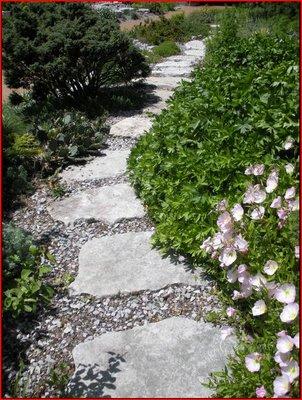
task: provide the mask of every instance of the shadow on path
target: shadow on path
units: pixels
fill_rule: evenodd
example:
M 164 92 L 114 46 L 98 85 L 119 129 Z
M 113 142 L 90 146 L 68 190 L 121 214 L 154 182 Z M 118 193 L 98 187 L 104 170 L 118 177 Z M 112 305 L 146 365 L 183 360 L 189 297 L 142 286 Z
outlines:
M 105 392 L 107 390 L 116 390 L 116 374 L 122 370 L 119 367 L 121 363 L 126 362 L 125 358 L 121 355 L 113 352 L 108 352 L 109 356 L 108 363 L 108 367 L 106 370 L 102 370 L 98 364 L 88 365 L 80 364 L 77 368 L 68 385 L 67 394 L 73 397 L 98 398 L 109 398 L 112 396 Z

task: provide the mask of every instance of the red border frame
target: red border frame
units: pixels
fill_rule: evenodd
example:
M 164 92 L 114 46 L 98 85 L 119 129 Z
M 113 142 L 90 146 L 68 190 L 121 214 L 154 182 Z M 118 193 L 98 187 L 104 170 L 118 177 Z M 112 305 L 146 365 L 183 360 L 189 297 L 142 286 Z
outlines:
M 240 0 L 227 1 L 219 0 L 218 1 L 212 0 L 196 0 L 193 2 L 204 3 L 282 3 L 296 3 L 300 4 L 299 22 L 300 34 L 299 40 L 300 42 L 300 120 L 300 141 L 301 143 L 302 101 L 301 90 L 302 86 L 302 75 L 301 77 L 302 67 L 301 60 L 302 56 L 301 39 L 302 33 L 302 0 Z M 1 74 L 0 81 L 1 85 L 0 92 L 1 106 L 0 104 L 1 115 L 2 117 L 2 3 L 26 2 L 30 3 L 55 2 L 81 2 L 90 3 L 113 2 L 113 0 L 106 1 L 102 0 L 54 0 L 0 0 L 0 22 L 1 26 L 0 33 L 0 46 L 1 50 L 0 63 Z M 302 262 L 301 258 L 302 254 L 301 243 L 302 234 L 301 230 L 302 226 L 301 219 L 302 191 L 301 182 L 302 166 L 300 160 L 300 188 L 299 192 L 300 198 L 300 209 L 299 213 L 300 221 L 299 228 L 300 226 L 300 286 L 300 312 L 299 316 L 300 320 L 300 332 L 301 330 L 301 320 L 302 322 L 301 311 L 302 302 L 301 295 L 301 288 L 302 284 L 301 267 Z M 0 209 L 1 221 L 3 220 L 3 203 L 2 170 L 2 125 L 1 123 L 0 134 L 0 146 L 1 150 L 0 163 L 0 185 L 1 189 Z M 3 399 L 2 386 L 2 341 L 1 339 L 0 348 L 0 358 L 1 362 L 0 377 L 0 399 Z M 1 222 L 0 230 L 0 250 L 1 254 L 0 263 L 0 269 L 2 272 L 2 224 Z M 163 1 L 159 0 L 150 0 L 144 2 L 157 3 L 163 3 L 176 2 L 173 0 L 167 0 Z M 0 332 L 0 336 L 2 340 L 2 297 L 1 295 L 0 306 L 1 317 Z M 301 361 L 302 359 L 300 350 L 300 385 L 302 380 Z M 301 161 L 302 155 L 302 148 L 300 143 L 300 148 L 299 154 Z M 0 291 L 2 294 L 2 277 L 1 275 L 0 284 Z M 139 0 L 129 0 L 134 3 L 141 1 Z M 300 336 L 300 349 L 302 344 L 301 334 Z M 77 398 L 64 398 L 62 399 L 72 400 Z M 189 1 L 184 1 L 181 3 L 192 3 Z M 115 0 L 115 2 L 124 2 L 121 0 Z M 99 398 L 88 398 L 93 400 L 97 400 Z M 302 395 L 300 387 L 300 400 Z M 27 398 L 30 399 L 42 399 L 40 398 Z M 177 400 L 180 398 L 169 398 L 172 399 Z M 59 398 L 49 398 L 54 400 Z M 132 398 L 136 400 L 141 398 Z M 22 398 L 13 398 L 16 399 L 24 399 Z M 246 399 L 244 398 L 235 398 L 238 399 Z M 156 398 L 159 399 L 166 399 L 164 398 Z

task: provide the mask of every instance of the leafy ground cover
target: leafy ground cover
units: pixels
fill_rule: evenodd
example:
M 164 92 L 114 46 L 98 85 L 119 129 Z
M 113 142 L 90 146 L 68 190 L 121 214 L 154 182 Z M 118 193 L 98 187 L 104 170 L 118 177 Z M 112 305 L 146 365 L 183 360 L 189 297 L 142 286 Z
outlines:
M 209 25 L 214 22 L 215 16 L 221 12 L 221 10 L 213 9 L 202 9 L 204 10 L 187 15 L 183 13 L 177 14 L 169 18 L 161 17 L 160 20 L 155 20 L 148 23 L 143 23 L 133 28 L 129 35 L 140 40 L 154 45 L 158 45 L 163 42 L 168 40 L 169 41 L 184 42 L 188 40 L 193 36 L 204 37 L 208 35 L 210 27 Z
M 219 397 L 267 397 L 298 396 L 298 324 L 297 320 L 298 298 L 298 248 L 298 199 L 298 132 L 299 128 L 298 107 L 298 51 L 297 20 L 272 12 L 264 17 L 258 9 L 239 9 L 222 19 L 220 29 L 207 44 L 207 55 L 204 68 L 196 70 L 192 83 L 183 83 L 171 101 L 168 109 L 158 116 L 150 132 L 140 139 L 129 160 L 129 175 L 140 196 L 148 207 L 149 213 L 157 225 L 153 241 L 164 252 L 176 252 L 188 255 L 196 267 L 202 266 L 220 284 L 221 296 L 226 306 L 224 315 L 211 316 L 212 320 L 228 317 L 238 333 L 239 344 L 225 371 L 213 375 L 209 383 Z M 225 336 L 232 332 L 226 327 Z

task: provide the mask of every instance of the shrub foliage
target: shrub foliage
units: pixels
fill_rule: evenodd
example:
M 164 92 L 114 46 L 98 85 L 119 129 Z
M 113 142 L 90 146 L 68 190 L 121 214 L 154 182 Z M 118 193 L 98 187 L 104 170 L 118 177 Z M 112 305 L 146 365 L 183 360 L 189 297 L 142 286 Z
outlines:
M 59 99 L 69 100 L 77 103 L 81 99 L 96 94 L 99 87 L 128 82 L 133 78 L 148 76 L 149 68 L 140 52 L 133 46 L 127 36 L 119 31 L 118 23 L 113 15 L 105 11 L 100 13 L 94 11 L 89 5 L 77 3 L 47 4 L 10 4 L 10 16 L 5 17 L 4 22 L 3 46 L 4 52 L 3 61 L 6 83 L 11 87 L 32 88 L 34 96 L 38 98 L 44 98 L 49 94 Z

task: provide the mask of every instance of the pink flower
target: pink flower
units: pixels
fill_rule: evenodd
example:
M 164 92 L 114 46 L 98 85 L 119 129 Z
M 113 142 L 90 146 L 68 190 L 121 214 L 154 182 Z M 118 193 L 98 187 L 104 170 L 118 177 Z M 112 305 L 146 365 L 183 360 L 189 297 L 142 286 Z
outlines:
M 224 235 L 220 232 L 219 232 L 215 234 L 212 239 L 212 246 L 214 250 L 218 250 L 222 248 L 223 247 L 224 239 L 225 241 Z
M 247 297 L 251 296 L 252 292 L 252 287 L 249 283 L 247 284 L 248 283 L 243 283 L 241 286 L 241 298 L 249 298 Z
M 219 211 L 225 211 L 228 205 L 228 201 L 225 199 L 223 199 L 223 200 L 219 202 L 216 206 L 216 210 Z
M 251 372 L 256 372 L 260 370 L 260 364 L 261 356 L 259 353 L 255 352 L 253 353 L 251 353 L 245 357 L 245 364 L 247 369 Z
M 219 262 L 220 261 L 222 265 L 220 266 L 229 266 L 234 263 L 237 258 L 237 254 L 235 250 L 231 248 L 225 248 L 222 252 L 219 258 Z
M 299 200 L 297 199 L 293 200 L 288 200 L 288 206 L 291 211 L 298 211 L 299 209 Z
M 262 189 L 261 191 L 261 186 L 258 184 L 253 186 L 254 185 L 249 186 L 249 187 L 245 193 L 244 196 L 243 202 L 247 204 L 257 203 L 258 204 L 263 202 L 266 198 L 266 194 Z
M 248 167 L 245 171 L 245 175 L 252 175 L 259 176 L 263 174 L 265 166 L 262 164 L 255 164 L 255 165 Z
M 266 274 L 271 276 L 274 275 L 274 274 L 278 268 L 278 263 L 272 260 L 268 260 L 265 265 L 263 270 Z
M 232 307 L 228 307 L 226 311 L 227 316 L 230 317 L 234 316 L 237 310 L 236 309 Z
M 274 358 L 275 362 L 279 364 L 280 367 L 287 366 L 290 360 L 291 355 L 289 354 L 291 353 L 282 353 L 278 351 L 275 354 Z
M 275 296 L 275 292 L 277 288 L 277 286 L 276 282 L 272 281 L 271 282 L 267 282 L 266 287 L 266 288 L 268 291 L 268 296 L 271 298 Z
M 231 215 L 230 216 L 229 212 L 225 211 L 224 213 L 220 215 L 217 221 L 217 224 L 221 231 L 223 232 L 227 232 L 231 230 L 233 226 L 233 221 Z
M 253 287 L 256 291 L 260 291 L 262 288 L 266 287 L 267 280 L 266 279 L 262 274 L 258 272 L 256 275 L 250 277 L 250 282 Z
M 295 256 L 298 260 L 300 257 L 300 246 L 295 246 Z
M 291 164 L 289 163 L 285 165 L 285 167 L 286 173 L 291 174 L 294 172 L 294 166 Z
M 277 212 L 277 214 L 279 218 L 279 219 L 284 220 L 287 218 L 287 214 L 288 214 L 287 210 L 286 210 L 282 208 L 280 208 Z
M 296 191 L 295 187 L 292 187 L 288 189 L 287 188 L 284 198 L 287 200 L 291 199 L 295 197 Z
M 295 301 L 296 293 L 296 289 L 294 285 L 292 284 L 283 284 L 277 288 L 275 293 L 275 297 L 279 302 L 284 303 L 288 303 L 286 304 L 292 303 Z
M 288 150 L 293 147 L 294 141 L 294 139 L 292 137 L 288 137 L 285 142 L 284 141 L 283 148 L 286 150 Z
M 288 364 L 288 365 L 281 367 L 281 372 L 283 376 L 285 376 L 284 375 L 288 377 L 290 383 L 292 383 L 295 379 L 299 377 L 299 366 L 297 362 L 298 361 L 291 360 Z
M 242 253 L 244 253 L 248 251 L 248 242 L 243 238 L 241 234 L 240 234 L 235 237 L 234 245 L 236 249 L 237 250 Z
M 263 314 L 266 313 L 267 309 L 265 302 L 263 300 L 260 300 L 256 301 L 253 308 L 252 307 L 252 312 L 253 316 L 258 316 Z
M 280 208 L 281 206 L 281 196 L 279 196 L 273 200 L 270 206 L 272 208 Z
M 263 385 L 260 387 L 256 388 L 256 393 L 255 391 L 257 398 L 262 398 L 266 397 L 267 392 L 266 391 L 265 387 Z
M 199 247 L 203 250 L 208 253 L 210 253 L 212 250 L 212 239 L 213 238 L 209 237 L 202 243 L 203 244 Z
M 258 206 L 260 207 L 256 207 L 252 212 L 251 215 L 251 219 L 255 220 L 259 220 L 263 218 L 265 212 L 265 208 L 262 206 Z
M 237 282 L 238 274 L 236 269 L 229 269 L 227 272 L 227 278 L 228 282 L 233 283 Z
M 221 339 L 224 340 L 228 337 L 232 335 L 233 331 L 233 328 L 229 327 L 223 327 L 221 330 Z
M 278 184 L 278 175 L 277 171 L 272 171 L 270 175 L 268 177 L 266 184 L 266 191 L 267 193 L 271 193 L 277 188 Z
M 293 341 L 294 345 L 298 348 L 299 348 L 299 332 L 294 336 Z
M 299 309 L 299 305 L 296 303 L 292 303 L 285 305 L 281 314 L 280 313 L 280 318 L 282 322 L 289 323 L 296 319 L 296 318 L 298 315 Z
M 237 204 L 239 203 L 235 204 L 231 211 L 232 214 L 235 221 L 240 221 L 242 219 L 244 212 L 244 211 L 243 207 L 239 204 Z
M 278 396 L 283 396 L 288 393 L 288 392 L 290 389 L 290 383 L 289 378 L 285 375 L 283 375 L 276 378 L 273 383 L 274 389 L 274 396 L 280 397 Z
M 293 348 L 294 344 L 293 345 L 293 340 L 289 335 L 283 334 L 282 336 L 278 338 L 276 348 L 277 346 L 277 350 L 281 353 L 286 353 L 290 352 Z

